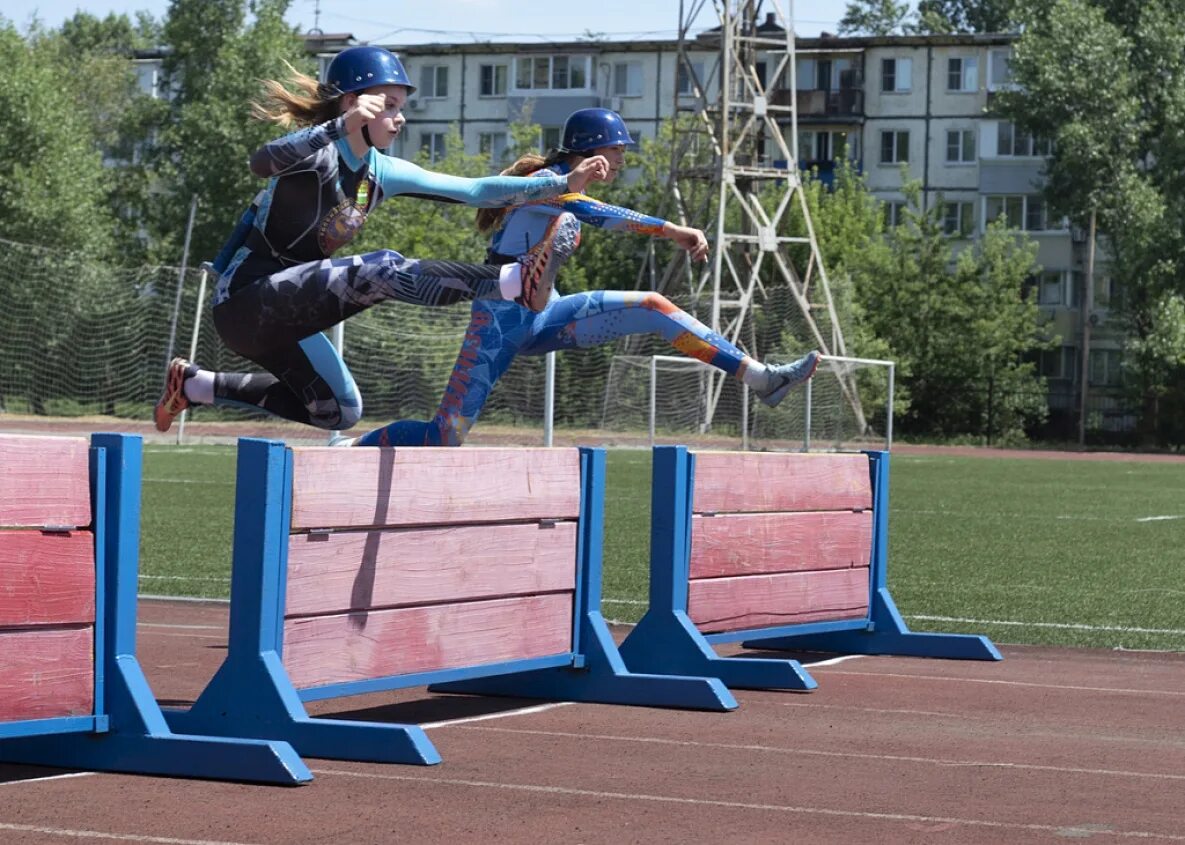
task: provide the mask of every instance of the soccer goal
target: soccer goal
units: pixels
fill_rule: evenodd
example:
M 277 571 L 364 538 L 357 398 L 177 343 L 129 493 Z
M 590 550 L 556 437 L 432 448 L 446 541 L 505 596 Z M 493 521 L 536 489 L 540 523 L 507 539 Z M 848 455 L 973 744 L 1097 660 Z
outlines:
M 601 427 L 605 430 L 647 432 L 651 443 L 674 440 L 714 443 L 732 448 L 782 450 L 844 450 L 891 447 L 895 364 L 891 361 L 848 357 L 823 357 L 814 378 L 801 390 L 794 391 L 776 408 L 765 407 L 741 382 L 702 362 L 684 357 L 618 355 L 612 361 L 602 404 Z

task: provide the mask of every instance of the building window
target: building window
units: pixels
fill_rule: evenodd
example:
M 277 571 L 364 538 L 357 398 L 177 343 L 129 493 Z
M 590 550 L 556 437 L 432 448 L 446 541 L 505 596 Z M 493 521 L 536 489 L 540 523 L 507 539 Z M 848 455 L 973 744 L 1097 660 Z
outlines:
M 951 163 L 971 163 L 975 161 L 975 134 L 973 130 L 949 130 L 946 134 L 947 141 L 946 146 L 946 162 Z
M 705 85 L 705 63 L 701 60 L 690 61 L 691 69 L 689 73 L 686 63 L 680 61 L 677 70 L 676 90 L 679 96 L 694 96 L 696 81 L 702 90 Z
M 948 92 L 975 92 L 978 88 L 978 76 L 977 59 L 972 57 L 959 57 L 948 59 L 947 88 Z
M 895 58 L 891 59 L 883 59 L 881 63 L 881 91 L 889 93 L 905 93 L 911 91 L 911 80 L 912 60 L 907 58 Z
M 848 160 L 859 161 L 859 134 L 840 131 L 818 131 L 804 130 L 799 133 L 799 159 L 806 161 L 824 161 L 837 160 L 845 153 Z
M 1119 350 L 1091 349 L 1089 357 L 1089 381 L 1092 385 L 1115 386 L 1121 384 L 1122 380 L 1120 356 Z
M 1074 379 L 1076 372 L 1078 351 L 1076 347 L 1070 346 L 1062 346 L 1057 348 L 1041 350 L 1039 361 L 1039 374 L 1044 377 L 1054 379 Z
M 989 79 L 988 89 L 994 91 L 1012 87 L 1012 76 L 1010 64 L 1011 51 L 1007 49 L 989 51 Z
M 1059 306 L 1065 304 L 1064 285 L 1064 274 L 1060 271 L 1043 271 L 1039 276 L 1038 304 L 1048 306 Z
M 442 132 L 423 132 L 420 136 L 420 149 L 428 158 L 429 162 L 435 163 L 444 158 L 446 154 L 445 141 L 446 135 Z
M 908 162 L 909 131 L 882 131 L 880 137 L 880 164 L 890 164 Z
M 998 122 L 997 127 L 997 157 L 1045 157 L 1051 154 L 1051 145 L 1047 140 L 1037 139 L 1021 130 L 1012 123 L 1008 122 Z
M 590 56 L 553 55 L 519 57 L 515 59 L 515 88 L 520 91 L 567 90 L 588 90 Z
M 985 222 L 991 222 L 1003 217 L 1008 228 L 1030 231 L 1048 231 L 1045 204 L 1041 196 L 1015 195 L 1012 196 L 987 196 L 986 201 Z
M 444 98 L 448 96 L 448 67 L 443 65 L 427 65 L 420 70 L 420 83 L 418 93 L 424 98 Z
M 613 65 L 613 78 L 612 95 L 617 96 L 639 97 L 642 93 L 642 71 L 640 62 L 620 62 Z
M 885 201 L 884 206 L 885 224 L 887 228 L 902 225 L 905 221 L 905 213 L 906 203 L 903 201 Z
M 498 164 L 505 161 L 508 157 L 509 149 L 506 132 L 481 132 L 479 136 L 479 153 L 489 156 L 491 164 Z
M 500 65 L 482 64 L 480 68 L 480 96 L 493 97 L 505 96 L 507 92 L 507 65 Z
M 561 137 L 562 127 L 555 126 L 541 128 L 541 151 L 545 156 L 550 150 L 559 148 Z
M 973 212 L 974 206 L 972 202 L 946 202 L 943 206 L 943 230 L 945 234 L 969 239 L 973 231 Z

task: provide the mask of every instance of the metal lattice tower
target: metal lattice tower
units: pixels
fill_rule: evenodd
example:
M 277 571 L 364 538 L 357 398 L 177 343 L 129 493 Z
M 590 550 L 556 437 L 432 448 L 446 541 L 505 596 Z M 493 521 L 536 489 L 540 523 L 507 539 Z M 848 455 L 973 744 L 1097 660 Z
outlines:
M 695 39 L 688 34 L 709 0 L 681 0 L 678 48 L 679 73 L 692 94 L 676 95 L 676 116 L 670 182 L 676 220 L 703 229 L 714 242 L 711 260 L 702 270 L 692 267 L 682 252 L 666 265 L 655 287 L 672 292 L 683 278 L 702 317 L 711 328 L 759 359 L 765 350 L 755 348 L 754 316 L 778 286 L 787 288 L 797 309 L 793 329 L 801 343 L 814 345 L 825 355 L 846 356 L 846 346 L 797 166 L 796 57 L 791 0 L 763 3 L 758 0 L 711 0 L 721 26 Z M 867 427 L 854 382 L 841 376 L 841 389 L 861 429 Z M 710 424 L 724 381 L 716 378 L 707 401 L 706 420 Z M 718 55 L 711 69 L 692 56 L 714 46 Z M 794 209 L 798 209 L 805 234 L 787 234 Z M 763 5 L 773 7 L 763 23 L 758 20 Z

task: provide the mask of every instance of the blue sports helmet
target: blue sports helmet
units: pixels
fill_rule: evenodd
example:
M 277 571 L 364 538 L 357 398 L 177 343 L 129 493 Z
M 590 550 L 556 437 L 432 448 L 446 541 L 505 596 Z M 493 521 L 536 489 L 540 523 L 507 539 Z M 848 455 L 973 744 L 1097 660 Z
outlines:
M 601 147 L 619 144 L 635 144 L 621 116 L 612 110 L 601 108 L 587 108 L 575 111 L 567 119 L 564 126 L 559 151 L 567 153 L 584 152 Z
M 355 92 L 382 85 L 399 85 L 407 87 L 409 95 L 416 90 L 398 57 L 386 49 L 376 46 L 359 46 L 348 48 L 337 54 L 329 65 L 325 83 L 343 94 Z

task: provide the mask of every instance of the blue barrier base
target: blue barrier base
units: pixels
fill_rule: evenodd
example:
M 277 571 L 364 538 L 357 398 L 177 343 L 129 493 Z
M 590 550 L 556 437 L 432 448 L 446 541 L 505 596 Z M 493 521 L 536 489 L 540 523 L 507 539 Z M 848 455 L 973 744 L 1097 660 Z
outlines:
M 429 687 L 430 691 L 480 694 L 715 711 L 727 711 L 737 708 L 737 701 L 718 678 L 701 675 L 694 677 L 671 671 L 658 674 L 638 674 L 628 669 L 599 611 L 589 611 L 583 616 L 581 635 L 583 666 L 547 669 L 480 679 L 436 684 Z
M 867 629 L 749 639 L 742 643 L 748 648 L 830 652 L 873 655 L 891 655 L 957 659 L 1002 660 L 1002 655 L 987 637 L 976 635 L 916 632 L 910 631 L 900 614 L 887 588 L 879 588 L 874 595 L 870 615 L 871 623 Z
M 658 673 L 705 676 L 720 679 L 728 688 L 777 689 L 808 691 L 817 688 L 817 682 L 797 660 L 779 659 L 721 657 L 699 631 L 684 611 L 651 608 L 622 644 L 620 648 L 623 659 L 634 670 Z
M 422 729 L 413 725 L 316 718 L 309 716 L 275 652 L 263 652 L 250 658 L 228 659 L 190 710 L 164 710 L 169 725 L 177 730 L 205 735 L 247 737 L 286 741 L 302 756 L 370 762 L 432 765 L 441 762 L 441 757 Z

